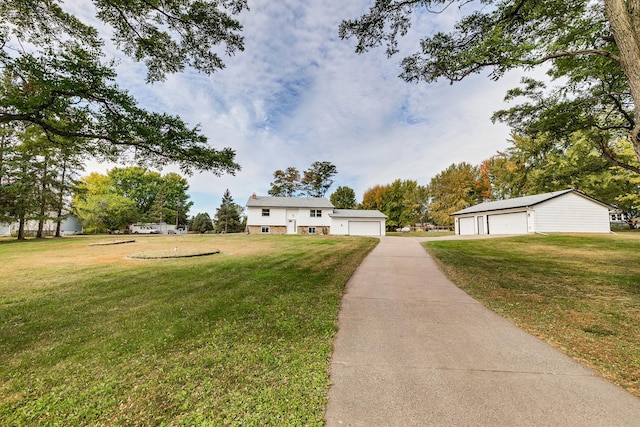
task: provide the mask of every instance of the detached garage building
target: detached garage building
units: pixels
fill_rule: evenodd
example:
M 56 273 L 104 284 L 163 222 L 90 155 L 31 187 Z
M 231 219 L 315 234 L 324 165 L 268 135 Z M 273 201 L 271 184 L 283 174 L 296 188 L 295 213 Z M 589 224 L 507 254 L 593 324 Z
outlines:
M 609 212 L 611 206 L 595 199 L 577 190 L 570 189 L 565 190 L 505 200 L 482 203 L 459 211 L 452 214 L 455 219 L 455 232 L 460 235 L 481 234 L 518 234 L 566 232 L 579 233 L 610 233 Z

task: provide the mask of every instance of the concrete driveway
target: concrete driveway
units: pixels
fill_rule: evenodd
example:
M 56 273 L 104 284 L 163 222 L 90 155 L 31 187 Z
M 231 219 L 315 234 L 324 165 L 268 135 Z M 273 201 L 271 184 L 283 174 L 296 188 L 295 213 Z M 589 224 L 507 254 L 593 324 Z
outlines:
M 325 419 L 327 426 L 640 426 L 640 400 L 582 365 L 485 308 L 446 279 L 416 239 L 401 237 L 383 237 L 380 243 L 365 260 L 348 283 L 339 317 L 339 325 L 331 367 L 331 386 Z

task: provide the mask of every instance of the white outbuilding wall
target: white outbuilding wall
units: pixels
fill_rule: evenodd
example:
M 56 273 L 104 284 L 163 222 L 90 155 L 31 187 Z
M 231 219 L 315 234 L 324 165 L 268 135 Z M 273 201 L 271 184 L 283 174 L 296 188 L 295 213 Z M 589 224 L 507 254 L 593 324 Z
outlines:
M 454 213 L 456 234 L 466 235 L 475 234 L 515 234 L 567 232 L 572 233 L 610 233 L 610 222 L 609 214 L 610 206 L 575 190 L 565 190 L 560 192 L 555 192 L 507 200 L 482 203 Z
M 610 233 L 610 227 L 609 208 L 601 204 L 593 202 L 575 193 L 568 193 L 560 197 L 552 199 L 535 206 L 535 231 L 544 233 L 563 232 L 592 233 Z

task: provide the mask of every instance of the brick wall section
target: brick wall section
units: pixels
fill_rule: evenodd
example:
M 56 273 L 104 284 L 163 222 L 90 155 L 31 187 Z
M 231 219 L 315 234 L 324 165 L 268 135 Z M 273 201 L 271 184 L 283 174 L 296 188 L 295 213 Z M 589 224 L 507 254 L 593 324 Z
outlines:
M 287 234 L 287 226 L 269 226 L 270 230 L 268 234 L 279 234 Z M 316 226 L 316 234 L 321 235 L 330 235 L 330 226 Z M 249 234 L 266 234 L 268 233 L 262 233 L 262 226 L 248 226 L 247 228 Z M 297 234 L 309 234 L 308 231 L 309 226 L 297 226 Z
M 316 233 L 314 234 L 321 235 L 329 235 L 330 233 L 330 227 L 328 226 L 316 226 Z M 309 234 L 308 231 L 309 226 L 298 226 L 297 229 L 297 233 L 300 234 Z
M 287 227 L 285 226 L 269 226 L 270 230 L 268 234 L 285 234 L 287 233 Z M 268 233 L 262 233 L 262 226 L 248 226 L 248 233 L 251 234 L 266 234 Z

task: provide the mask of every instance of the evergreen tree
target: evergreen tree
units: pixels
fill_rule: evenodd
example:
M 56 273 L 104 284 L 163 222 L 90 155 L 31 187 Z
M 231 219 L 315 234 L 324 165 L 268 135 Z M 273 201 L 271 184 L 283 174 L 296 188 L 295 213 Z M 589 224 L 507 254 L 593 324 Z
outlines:
M 192 220 L 190 226 L 190 230 L 202 233 L 213 230 L 213 225 L 210 217 L 208 213 L 198 213 Z
M 218 233 L 230 233 L 243 231 L 243 225 L 240 217 L 242 209 L 238 204 L 234 203 L 233 199 L 229 190 L 227 189 L 223 196 L 221 205 L 217 210 L 214 218 L 215 222 L 214 231 Z

